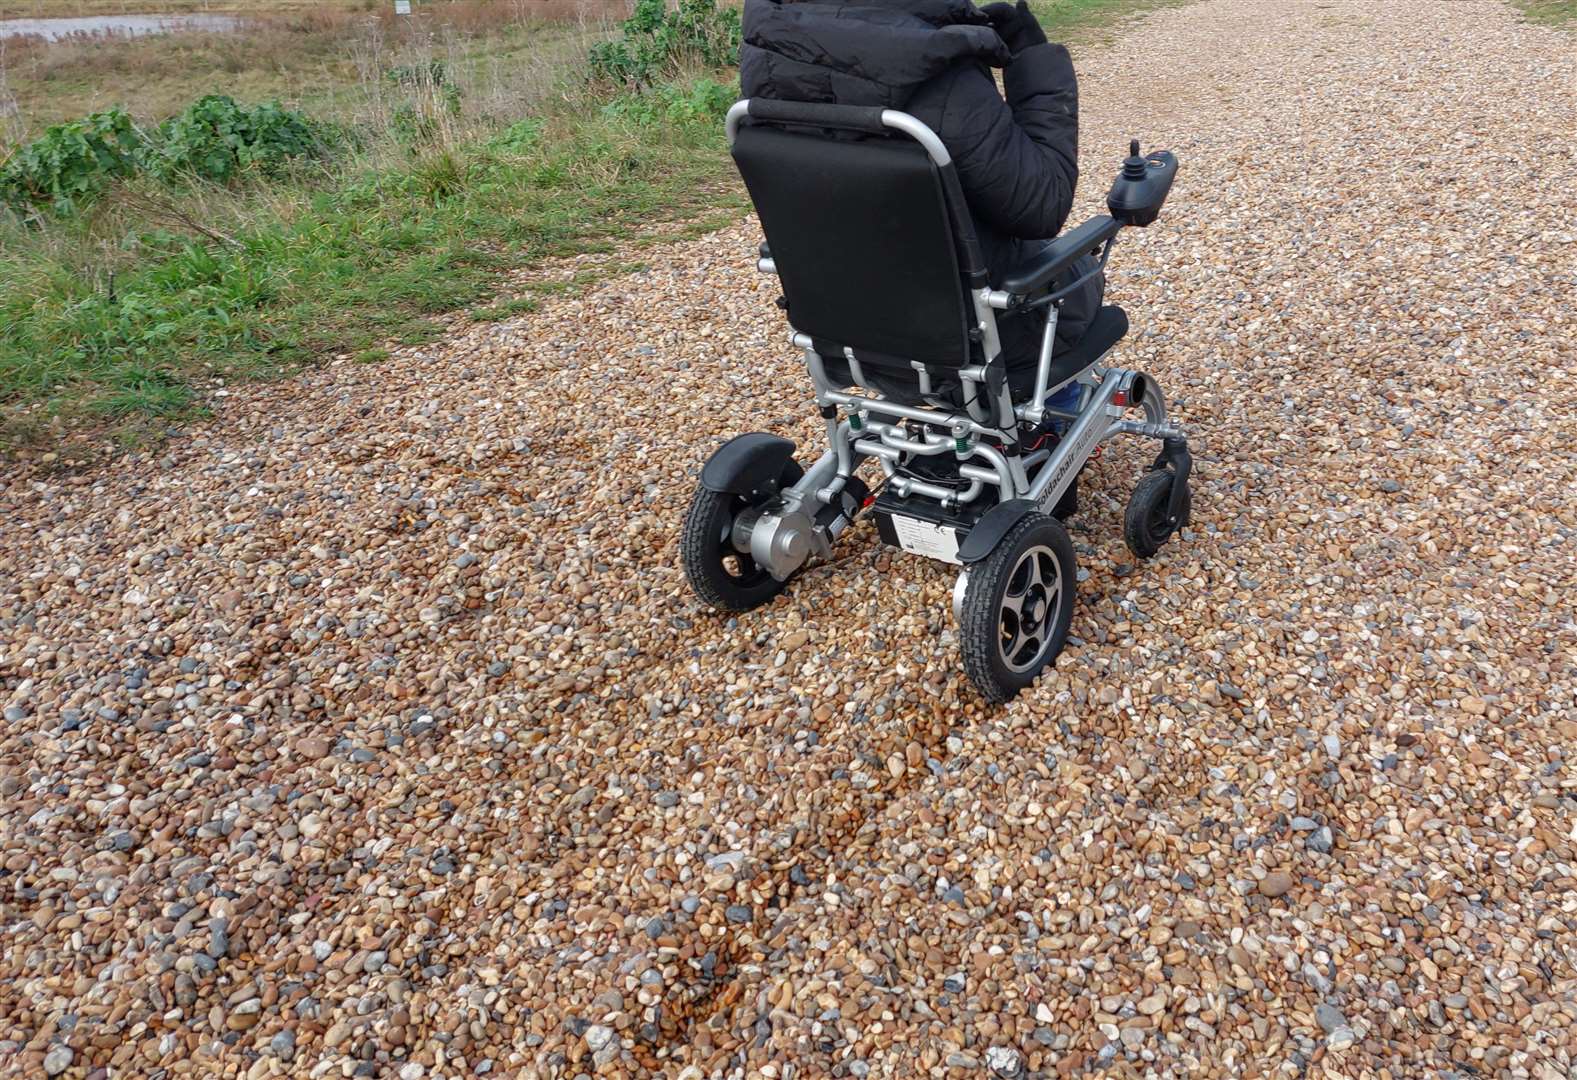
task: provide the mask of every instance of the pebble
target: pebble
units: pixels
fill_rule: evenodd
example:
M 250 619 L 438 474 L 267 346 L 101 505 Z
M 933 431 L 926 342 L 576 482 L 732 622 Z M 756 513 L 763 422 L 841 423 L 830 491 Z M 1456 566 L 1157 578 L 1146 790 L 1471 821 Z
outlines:
M 1291 875 L 1284 871 L 1272 871 L 1258 882 L 1258 892 L 1267 897 L 1277 898 L 1283 896 L 1292 888 L 1294 881 Z
M 1323 1031 L 1329 1034 L 1339 1029 L 1347 1026 L 1347 1021 L 1340 1009 L 1328 1003 L 1320 1003 L 1315 1010 L 1316 1019 Z
M 986 1063 L 991 1072 L 1000 1077 L 1011 1078 L 1020 1076 L 1023 1070 L 1022 1057 L 1018 1051 L 1009 1047 L 993 1046 L 986 1051 Z
M 43 1065 L 45 1074 L 52 1077 L 59 1075 L 69 1068 L 74 1059 L 74 1053 L 71 1048 L 62 1044 L 56 1044 L 49 1049 L 44 1056 Z
M 276 1034 L 270 1039 L 269 1046 L 270 1051 L 275 1057 L 288 1062 L 293 1058 L 295 1051 L 295 1035 L 292 1030 L 286 1029 Z
M 1355 1033 L 1349 1028 L 1341 1027 L 1330 1033 L 1326 1041 L 1327 1047 L 1334 1052 L 1344 1051 L 1352 1047 L 1357 1041 Z

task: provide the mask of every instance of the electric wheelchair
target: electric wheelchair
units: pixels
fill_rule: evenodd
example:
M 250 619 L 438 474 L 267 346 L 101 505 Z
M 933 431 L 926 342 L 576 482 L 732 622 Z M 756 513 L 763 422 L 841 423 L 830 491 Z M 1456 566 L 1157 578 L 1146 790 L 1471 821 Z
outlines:
M 837 537 L 869 509 L 886 544 L 962 567 L 951 598 L 966 672 L 987 700 L 1011 699 L 1058 655 L 1068 634 L 1076 586 L 1075 550 L 1055 513 L 1082 467 L 1104 441 L 1121 433 L 1160 440 L 1160 453 L 1132 494 L 1125 516 L 1125 538 L 1136 557 L 1149 557 L 1189 519 L 1191 460 L 1184 431 L 1168 420 L 1162 390 L 1145 374 L 1104 364 L 1129 325 L 1122 308 L 1104 306 L 1077 344 L 1057 349 L 1057 305 L 1084 280 L 1057 287 L 1081 255 L 1100 253 L 1095 272 L 1103 270 L 1121 229 L 1155 221 L 1178 169 L 1170 152 L 1141 155 L 1136 141 L 1108 197 L 1109 212 L 1071 230 L 991 287 L 953 164 L 938 136 L 916 118 L 896 110 L 757 99 L 736 102 L 727 115 L 728 140 L 765 232 L 758 267 L 779 277 L 793 345 L 802 350 L 831 446 L 807 471 L 794 461 L 795 443 L 767 433 L 741 434 L 719 448 L 703 468 L 680 538 L 685 575 L 700 599 L 720 611 L 743 611 L 767 602 L 813 557 L 827 558 Z M 998 316 L 1046 307 L 1046 325 L 1033 377 L 1008 370 L 999 348 Z M 1077 409 L 1049 409 L 1047 395 L 1076 384 Z M 883 474 L 874 491 L 855 471 L 874 458 Z

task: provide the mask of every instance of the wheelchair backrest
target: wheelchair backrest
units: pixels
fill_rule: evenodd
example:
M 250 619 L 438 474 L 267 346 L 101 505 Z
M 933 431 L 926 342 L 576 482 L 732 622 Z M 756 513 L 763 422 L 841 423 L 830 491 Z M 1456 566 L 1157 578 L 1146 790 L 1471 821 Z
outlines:
M 749 122 L 734 132 L 732 152 L 759 215 L 787 304 L 789 321 L 798 332 L 810 336 L 822 356 L 837 357 L 851 349 L 859 363 L 909 370 L 913 362 L 952 369 L 981 362 L 977 316 L 969 292 L 972 281 L 984 284 L 973 232 L 946 153 L 933 135 L 931 149 L 883 119 L 883 110 L 754 100 L 747 102 Z

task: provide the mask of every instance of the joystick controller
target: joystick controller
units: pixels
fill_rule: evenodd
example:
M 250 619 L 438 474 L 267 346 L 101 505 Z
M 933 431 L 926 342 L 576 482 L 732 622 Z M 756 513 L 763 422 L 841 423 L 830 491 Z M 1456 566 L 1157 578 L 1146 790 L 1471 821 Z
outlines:
M 1153 152 L 1148 155 L 1141 155 L 1139 140 L 1130 141 L 1130 154 L 1125 160 L 1120 174 L 1109 192 L 1107 202 L 1112 217 L 1123 224 L 1141 227 L 1147 226 L 1156 219 L 1166 199 L 1178 169 L 1178 163 L 1174 155 L 1168 151 Z

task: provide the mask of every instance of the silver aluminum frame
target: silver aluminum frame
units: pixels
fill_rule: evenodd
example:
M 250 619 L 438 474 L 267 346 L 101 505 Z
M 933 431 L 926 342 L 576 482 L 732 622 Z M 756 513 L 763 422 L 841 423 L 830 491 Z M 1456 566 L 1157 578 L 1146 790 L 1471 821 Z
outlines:
M 1058 304 L 1050 304 L 1038 359 L 1033 397 L 1016 404 L 1005 384 L 996 401 L 986 400 L 987 368 L 1001 352 L 995 313 L 1015 306 L 1021 298 L 983 287 L 971 291 L 987 363 L 954 371 L 963 385 L 964 411 L 891 402 L 868 384 L 852 349 L 844 349 L 852 378 L 865 393 L 850 393 L 829 381 L 822 358 L 807 335 L 791 331 L 790 342 L 802 349 L 818 407 L 838 409 L 826 422 L 829 447 L 796 484 L 780 493 L 779 501 L 735 528 L 735 545 L 749 552 L 781 581 L 801 566 L 805 557 L 781 558 L 780 547 L 827 557 L 838 534 L 852 523 L 853 513 L 839 514 L 830 527 L 813 524 L 824 508 L 836 505 L 860 464 L 875 458 L 895 492 L 934 499 L 946 510 L 970 506 L 995 488 L 994 504 L 1025 498 L 1049 514 L 1097 447 L 1118 434 L 1134 434 L 1160 440 L 1184 438 L 1182 429 L 1168 421 L 1164 396 L 1153 380 L 1134 370 L 1103 366 L 1108 352 L 1072 378 L 1050 386 Z M 967 485 L 957 490 L 897 473 L 903 455 L 933 455 L 954 452 Z M 1054 450 L 1011 456 L 998 447 L 1016 444 L 1019 422 L 1039 427 L 1049 415 L 1072 421 Z M 919 141 L 940 169 L 952 160 L 938 137 L 916 117 L 894 110 L 883 110 L 882 123 Z M 1083 387 L 1077 412 L 1047 409 L 1044 398 L 1074 381 Z M 748 99 L 731 106 L 725 123 L 730 146 L 748 112 Z M 922 399 L 930 401 L 930 372 L 917 363 Z M 1136 402 L 1145 412 L 1143 422 L 1122 418 Z M 777 273 L 774 260 L 762 257 L 756 265 L 762 272 Z M 922 425 L 918 436 L 901 425 L 901 421 Z M 796 542 L 801 530 L 808 531 L 808 545 Z

